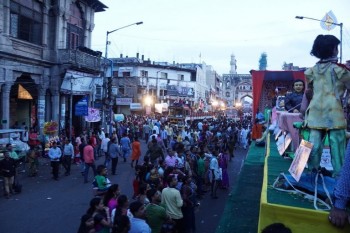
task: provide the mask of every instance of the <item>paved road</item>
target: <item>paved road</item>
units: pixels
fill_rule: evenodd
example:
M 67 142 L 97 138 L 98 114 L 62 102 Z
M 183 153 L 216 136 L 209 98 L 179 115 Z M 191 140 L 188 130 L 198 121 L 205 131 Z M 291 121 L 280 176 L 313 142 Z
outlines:
M 78 166 L 72 165 L 71 176 L 60 176 L 59 182 L 51 179 L 51 170 L 48 159 L 40 159 L 39 177 L 28 177 L 24 174 L 19 175 L 20 180 L 23 185 L 22 193 L 14 195 L 10 200 L 0 197 L 0 233 L 76 233 L 79 225 L 81 215 L 87 210 L 90 200 L 93 196 L 92 191 L 91 184 L 84 184 L 83 179 Z M 201 200 L 201 204 L 196 213 L 196 218 L 197 232 L 206 233 L 214 233 L 225 205 L 226 200 L 231 190 L 218 190 L 219 199 L 214 200 L 210 198 L 209 193 Z M 114 183 L 118 183 L 121 188 L 121 192 L 131 197 L 132 195 L 132 181 L 134 177 L 134 170 L 130 168 L 130 163 L 119 162 L 117 169 L 117 175 L 108 177 Z M 246 151 L 239 148 L 236 152 L 236 156 L 229 166 L 229 174 L 232 188 L 236 178 L 241 168 L 242 162 L 246 155 Z M 103 157 L 97 161 L 97 164 L 103 163 Z M 142 142 L 143 155 L 145 152 L 145 144 Z M 63 174 L 63 168 L 61 168 L 61 174 Z M 92 174 L 90 174 L 90 180 L 92 180 Z

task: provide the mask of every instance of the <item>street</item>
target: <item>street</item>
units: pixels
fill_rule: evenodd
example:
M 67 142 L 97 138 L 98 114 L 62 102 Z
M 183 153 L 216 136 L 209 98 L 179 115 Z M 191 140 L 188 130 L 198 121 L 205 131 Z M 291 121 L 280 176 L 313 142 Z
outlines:
M 83 184 L 83 178 L 80 172 L 80 167 L 76 165 L 72 165 L 71 176 L 64 176 L 64 169 L 60 167 L 60 176 L 58 181 L 53 180 L 51 174 L 50 160 L 41 158 L 39 168 L 39 177 L 28 177 L 27 174 L 19 174 L 19 180 L 23 186 L 22 193 L 13 195 L 10 200 L 1 196 L 0 201 L 0 232 L 5 233 L 76 233 L 80 222 L 80 217 L 85 213 L 89 206 L 89 201 L 93 196 L 91 182 L 87 184 Z M 201 204 L 196 211 L 196 220 L 197 232 L 206 233 L 213 233 L 222 215 L 226 200 L 232 189 L 246 155 L 247 151 L 239 148 L 235 152 L 235 157 L 229 164 L 230 190 L 218 190 L 219 199 L 211 199 L 209 191 L 201 201 L 200 199 Z M 129 159 L 126 164 L 120 159 L 117 169 L 117 173 L 115 176 L 109 175 L 110 182 L 119 184 L 122 193 L 131 198 L 133 193 L 132 188 L 132 182 L 134 178 L 134 169 L 131 168 Z M 143 140 L 141 142 L 143 156 L 146 151 L 146 146 Z M 96 164 L 102 164 L 105 158 L 101 157 Z M 92 171 L 90 169 L 90 182 L 93 178 Z

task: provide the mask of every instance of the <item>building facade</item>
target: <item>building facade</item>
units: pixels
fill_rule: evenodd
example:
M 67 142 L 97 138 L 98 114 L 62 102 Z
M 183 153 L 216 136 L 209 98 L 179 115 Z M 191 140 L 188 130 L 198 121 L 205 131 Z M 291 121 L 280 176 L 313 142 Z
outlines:
M 151 96 L 153 104 L 158 104 L 165 103 L 169 106 L 178 101 L 184 101 L 193 106 L 195 110 L 205 110 L 207 99 L 209 96 L 209 89 L 206 83 L 206 64 L 182 64 L 150 61 L 150 59 L 145 60 L 143 55 L 140 57 L 138 53 L 135 57 L 123 57 L 123 54 L 118 58 L 112 58 L 113 64 L 113 78 L 111 83 L 114 96 L 117 107 L 114 112 L 118 112 L 129 113 L 129 111 L 140 111 L 144 110 L 145 104 L 144 102 L 145 96 Z M 130 108 L 135 104 L 142 105 L 142 109 L 134 109 Z
M 252 84 L 252 76 L 249 74 L 237 74 L 237 60 L 236 60 L 234 55 L 232 53 L 230 63 L 230 73 L 228 74 L 224 74 L 222 75 L 223 79 L 223 95 L 228 107 L 235 107 L 238 105 L 237 104 L 242 106 L 244 98 L 248 97 L 252 99 L 253 95 Z
M 82 117 L 73 115 L 73 107 L 83 97 L 88 96 L 91 102 L 96 85 L 101 85 L 101 53 L 88 49 L 91 45 L 91 36 L 94 26 L 94 13 L 104 11 L 107 7 L 97 0 L 51 0 L 47 1 L 37 0 L 3 0 L 0 4 L 0 56 L 1 124 L 1 128 L 9 128 L 17 122 L 24 123 L 30 127 L 34 127 L 41 132 L 45 121 L 58 121 L 63 130 L 71 119 L 74 126 L 82 126 Z

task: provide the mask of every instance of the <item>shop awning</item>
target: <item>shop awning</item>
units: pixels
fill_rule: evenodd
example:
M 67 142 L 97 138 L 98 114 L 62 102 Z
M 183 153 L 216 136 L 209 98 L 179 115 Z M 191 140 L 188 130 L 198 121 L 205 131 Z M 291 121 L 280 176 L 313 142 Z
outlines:
M 63 80 L 61 87 L 61 92 L 63 93 L 77 95 L 84 95 L 89 94 L 94 90 L 94 86 L 98 85 L 102 87 L 103 81 L 103 77 L 88 76 L 89 74 L 80 74 L 71 73 L 67 72 Z

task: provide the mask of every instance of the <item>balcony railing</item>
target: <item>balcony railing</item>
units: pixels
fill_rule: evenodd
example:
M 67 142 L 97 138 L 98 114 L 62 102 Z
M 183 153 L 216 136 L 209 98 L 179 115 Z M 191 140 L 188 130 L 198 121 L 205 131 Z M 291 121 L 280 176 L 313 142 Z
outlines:
M 101 69 L 101 58 L 100 58 L 78 50 L 64 49 L 59 49 L 58 52 L 58 63 L 65 64 L 70 64 L 75 67 L 80 68 L 96 71 L 100 71 Z

